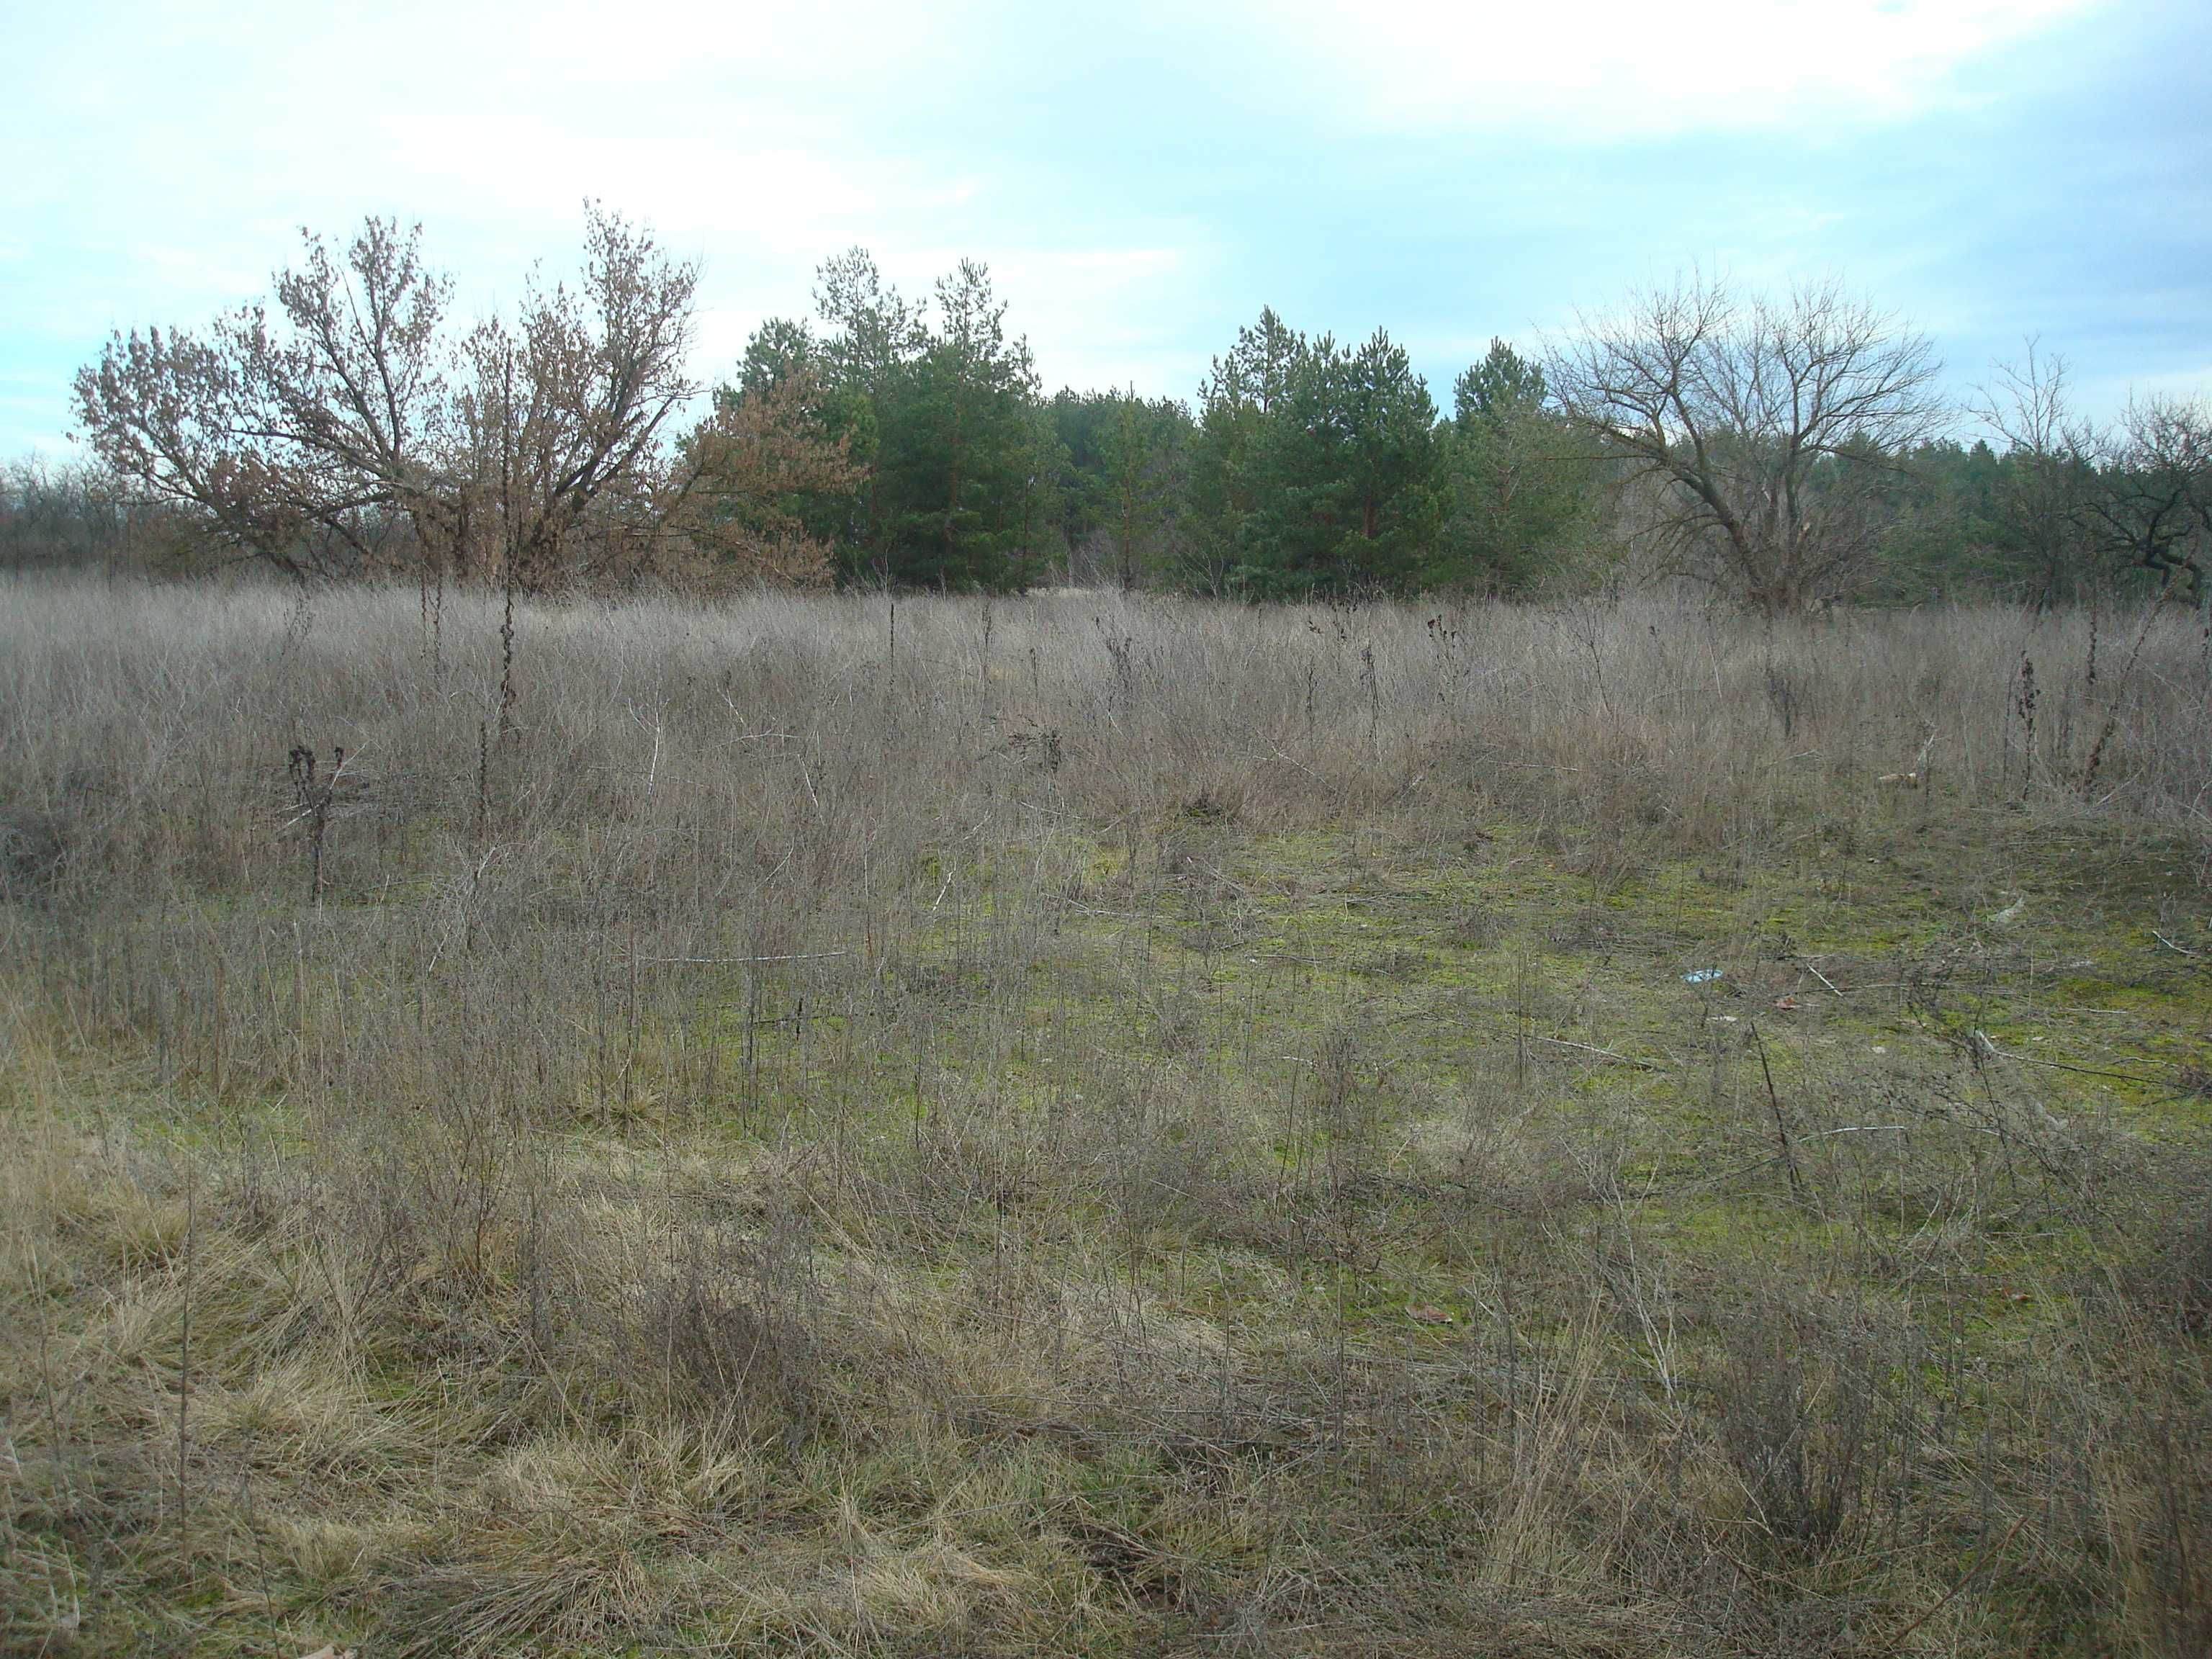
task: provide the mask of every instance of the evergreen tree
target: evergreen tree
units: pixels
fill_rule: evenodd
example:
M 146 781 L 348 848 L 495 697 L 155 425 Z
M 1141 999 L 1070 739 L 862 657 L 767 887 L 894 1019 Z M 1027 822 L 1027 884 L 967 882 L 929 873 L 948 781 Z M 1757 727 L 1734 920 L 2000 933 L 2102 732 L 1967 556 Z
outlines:
M 771 317 L 749 337 L 741 362 L 736 387 L 724 389 L 748 396 L 763 393 L 803 370 L 820 378 L 827 370 L 827 361 L 808 321 Z
M 893 380 L 924 350 L 928 340 L 922 307 L 907 302 L 894 287 L 885 283 L 867 250 L 855 247 L 819 266 L 815 296 L 818 313 L 833 331 L 820 343 L 828 382 L 841 388 L 873 398 L 882 397 Z
M 877 473 L 877 518 L 886 573 L 902 584 L 964 589 L 1017 587 L 1030 580 L 1045 505 L 1038 492 L 1052 470 L 1035 410 L 1038 388 L 1026 340 L 1006 337 L 1004 303 L 996 298 L 983 264 L 965 261 L 936 287 L 938 324 L 919 356 L 890 376 L 879 400 L 880 447 Z
M 847 580 L 891 580 L 889 534 L 879 485 L 884 426 L 906 388 L 913 366 L 927 343 L 921 310 L 885 283 L 868 251 L 856 246 L 818 267 L 815 293 L 817 313 L 830 331 L 817 340 L 805 331 L 807 356 L 818 362 L 826 398 L 825 418 L 831 429 L 846 441 L 850 456 L 865 469 L 864 482 L 848 501 L 839 544 L 842 576 Z M 790 325 L 764 328 L 763 356 L 791 348 Z
M 1024 403 L 1022 480 L 1016 499 L 1012 541 L 999 585 L 1018 592 L 1047 578 L 1057 562 L 1064 568 L 1068 544 L 1064 534 L 1066 498 L 1077 486 L 1050 408 L 1036 397 L 1033 387 Z
M 1430 581 L 1437 585 L 1503 592 L 1523 592 L 1561 568 L 1595 537 L 1600 464 L 1589 447 L 1546 407 L 1547 387 L 1541 366 L 1520 357 L 1504 340 L 1493 339 L 1485 360 L 1464 371 L 1455 383 L 1455 417 L 1439 432 L 1447 505 Z
M 1922 444 L 1892 468 L 1887 502 L 1890 522 L 1881 541 L 1880 562 L 1867 590 L 1894 604 L 1942 599 L 1982 586 L 2018 592 L 2020 574 L 2014 550 L 1998 521 L 2005 460 L 1979 441 L 1968 448 L 1948 438 Z
M 1145 401 L 1133 389 L 1111 398 L 1101 436 L 1099 480 L 1103 526 L 1112 557 L 1111 574 L 1122 587 L 1133 588 L 1175 572 L 1181 551 L 1181 524 L 1189 421 L 1182 405 L 1170 400 Z
M 1066 388 L 1053 399 L 1050 421 L 1064 451 L 1060 519 L 1076 580 L 1104 580 L 1128 587 L 1189 583 L 1187 529 L 1190 455 L 1194 428 L 1188 408 L 1174 399 L 1145 400 L 1132 389 L 1079 393 Z
M 1254 520 L 1266 487 L 1260 475 L 1264 437 L 1281 411 L 1293 377 L 1309 349 L 1304 335 L 1288 328 L 1271 308 L 1266 308 L 1255 327 L 1242 328 L 1231 351 L 1213 360 L 1211 374 L 1200 386 L 1200 416 L 1190 448 L 1188 503 L 1189 530 L 1188 564 L 1194 584 L 1216 593 L 1229 592 L 1249 560 Z
M 1100 532 L 1104 492 L 1103 485 L 1103 440 L 1105 425 L 1111 413 L 1114 393 L 1080 392 L 1065 386 L 1053 398 L 1047 411 L 1063 461 L 1058 501 L 1058 532 L 1069 554 L 1072 579 L 1083 580 L 1089 573 L 1079 570 L 1085 543 Z
M 1465 369 L 1455 382 L 1455 421 L 1462 431 L 1486 419 L 1501 419 L 1513 414 L 1541 410 L 1547 392 L 1542 365 L 1521 357 L 1506 341 L 1493 337 L 1485 360 Z
M 1381 331 L 1355 349 L 1324 335 L 1296 356 L 1279 399 L 1259 417 L 1251 471 L 1257 489 L 1248 518 L 1238 577 L 1245 591 L 1267 596 L 1409 590 L 1422 584 L 1433 552 L 1440 514 L 1433 403 L 1402 349 Z

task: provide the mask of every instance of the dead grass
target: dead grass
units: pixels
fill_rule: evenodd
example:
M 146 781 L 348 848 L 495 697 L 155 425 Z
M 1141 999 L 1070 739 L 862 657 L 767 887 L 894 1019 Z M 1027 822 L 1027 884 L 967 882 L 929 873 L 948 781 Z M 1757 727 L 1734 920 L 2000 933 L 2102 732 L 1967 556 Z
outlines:
M 2209 688 L 2202 633 L 2154 617 L 2132 668 L 2090 662 L 2089 619 L 1979 610 L 1770 626 L 1687 608 L 1238 610 L 1081 595 L 981 603 L 817 598 L 542 609 L 520 619 L 519 735 L 500 734 L 496 618 L 458 600 L 427 639 L 412 594 L 125 587 L 16 582 L 0 631 L 0 1647 L 30 1653 L 365 1653 L 2197 1654 L 2212 1637 L 2212 1374 L 2206 1370 Z M 2032 748 L 2015 684 L 2024 651 L 2039 685 Z M 311 800 L 287 771 L 295 747 L 321 757 Z

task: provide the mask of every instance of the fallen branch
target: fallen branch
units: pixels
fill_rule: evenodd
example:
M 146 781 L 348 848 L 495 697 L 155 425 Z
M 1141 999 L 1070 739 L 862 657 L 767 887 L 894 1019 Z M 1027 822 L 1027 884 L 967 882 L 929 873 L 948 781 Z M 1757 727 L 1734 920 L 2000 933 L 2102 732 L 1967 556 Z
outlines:
M 2153 1087 L 2170 1087 L 2166 1082 L 2136 1073 L 2080 1066 L 2069 1062 L 2033 1057 L 2000 1048 L 1978 1030 L 1976 1034 L 1985 1054 L 2027 1066 L 2130 1082 Z
M 1848 994 L 1832 981 L 1816 967 L 1810 963 L 1801 959 L 1801 964 L 1831 993 L 1839 997 Z
M 1665 1069 L 1657 1063 L 1624 1054 L 1592 1045 L 1566 1040 L 1534 1036 L 1530 1040 L 1540 1043 L 1589 1054 L 1621 1064 L 1648 1071 L 1657 1072 Z
M 1765 1090 L 1775 1122 L 1779 1155 L 1785 1163 L 1793 1194 L 1802 1204 L 1806 1199 L 1806 1187 L 1792 1148 L 1791 1139 L 1772 1078 L 1763 1038 L 1754 1020 L 1748 1027 L 1760 1061 Z
M 848 950 L 820 952 L 757 956 L 648 957 L 636 958 L 640 963 L 647 964 L 727 965 L 817 960 L 842 957 L 852 954 Z

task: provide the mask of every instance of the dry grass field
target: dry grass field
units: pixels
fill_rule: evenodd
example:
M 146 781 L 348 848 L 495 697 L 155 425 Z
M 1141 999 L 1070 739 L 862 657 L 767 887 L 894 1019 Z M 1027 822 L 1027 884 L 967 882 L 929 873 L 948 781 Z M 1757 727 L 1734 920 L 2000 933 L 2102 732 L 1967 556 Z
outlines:
M 15 583 L 0 591 L 0 1642 L 7 1654 L 444 1655 L 2203 1655 L 2212 1636 L 2212 656 L 2193 618 L 1966 610 L 1774 623 L 1668 605 L 1250 610 L 1067 592 L 1016 601 L 818 598 L 525 608 L 504 716 L 497 614 L 454 599 L 430 632 L 415 593 Z

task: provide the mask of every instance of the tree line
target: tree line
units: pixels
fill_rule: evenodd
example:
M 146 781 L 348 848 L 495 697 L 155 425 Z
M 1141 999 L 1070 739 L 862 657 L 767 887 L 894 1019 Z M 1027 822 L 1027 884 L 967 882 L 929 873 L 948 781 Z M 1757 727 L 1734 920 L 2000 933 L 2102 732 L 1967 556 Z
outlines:
M 1047 394 L 984 265 L 965 260 L 923 300 L 902 296 L 860 248 L 819 268 L 813 317 L 767 321 L 719 385 L 691 378 L 696 269 L 616 215 L 589 206 L 582 270 L 550 287 L 533 278 L 511 313 L 458 325 L 449 282 L 423 261 L 418 232 L 374 218 L 342 245 L 310 234 L 271 295 L 195 331 L 153 328 L 114 337 L 75 380 L 74 411 L 90 461 L 70 468 L 20 464 L 0 477 L 0 563 L 195 567 L 231 558 L 300 579 L 380 575 L 537 592 L 573 586 L 769 582 L 1002 592 L 1066 581 L 1285 599 L 1456 591 L 1516 595 L 1679 577 L 1777 615 L 1856 596 L 1899 602 L 1978 591 L 2049 603 L 2131 584 L 2202 601 L 2212 526 L 2212 416 L 2202 402 L 2142 398 L 2111 424 L 2084 421 L 2069 406 L 2063 361 L 2031 349 L 1961 410 L 1938 395 L 1938 363 L 1925 337 L 1832 282 L 1765 296 L 1695 274 L 1636 295 L 1534 356 L 1497 339 L 1438 406 L 1403 348 L 1382 330 L 1358 343 L 1302 331 L 1267 308 L 1213 360 L 1192 402 L 1121 389 Z

